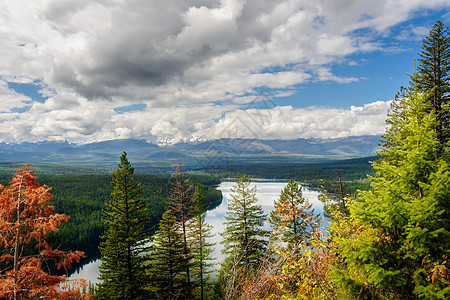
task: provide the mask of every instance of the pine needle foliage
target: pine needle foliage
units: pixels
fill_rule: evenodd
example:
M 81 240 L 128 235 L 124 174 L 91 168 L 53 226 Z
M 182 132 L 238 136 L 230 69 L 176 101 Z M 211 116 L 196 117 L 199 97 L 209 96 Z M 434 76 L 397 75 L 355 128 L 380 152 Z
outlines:
M 225 229 L 222 234 L 224 247 L 223 253 L 229 257 L 224 261 L 238 258 L 238 265 L 244 264 L 246 267 L 257 266 L 260 260 L 264 255 L 266 249 L 268 232 L 263 227 L 267 217 L 260 204 L 257 203 L 256 192 L 256 186 L 251 187 L 251 181 L 247 176 L 239 174 L 236 185 L 231 188 L 231 196 L 228 202 L 227 210 L 225 218 Z
M 450 33 L 449 29 L 442 21 L 438 20 L 432 27 L 428 35 L 423 39 L 422 50 L 419 54 L 419 58 L 418 71 L 419 75 L 417 79 L 418 88 L 422 91 L 432 91 L 432 95 L 428 98 L 426 109 L 429 111 L 434 110 L 437 120 L 436 128 L 438 138 L 442 144 L 450 140 L 450 115 L 448 112 L 450 96 Z
M 146 295 L 144 287 L 148 280 L 144 264 L 148 250 L 148 231 L 146 227 L 149 223 L 145 201 L 139 197 L 141 193 L 140 183 L 135 182 L 133 178 L 134 170 L 127 158 L 127 153 L 124 151 L 120 158 L 120 162 L 116 171 L 112 173 L 112 184 L 114 188 L 111 201 L 105 205 L 103 222 L 109 227 L 102 237 L 104 239 L 99 248 L 102 255 L 102 263 L 99 269 L 101 283 L 98 289 L 98 298 L 103 299 L 145 299 Z
M 204 203 L 206 198 L 203 192 L 200 184 L 196 184 L 193 196 L 193 216 L 189 221 L 188 225 L 191 232 L 189 244 L 191 250 L 193 254 L 192 277 L 197 298 L 203 300 L 206 296 L 205 294 L 209 285 L 210 274 L 212 273 L 213 260 L 212 253 L 214 244 L 208 241 L 213 237 L 212 230 L 212 226 L 206 223 L 206 208 Z
M 190 263 L 184 254 L 184 243 L 183 236 L 180 230 L 180 226 L 170 209 L 164 213 L 159 225 L 159 230 L 155 233 L 150 253 L 150 259 L 147 265 L 147 270 L 152 282 L 146 286 L 151 292 L 150 299 L 165 299 L 169 300 L 180 299 L 190 299 L 188 296 L 190 293 L 187 281 L 186 266 Z
M 193 213 L 192 190 L 192 186 L 187 175 L 184 171 L 182 161 L 179 160 L 176 167 L 176 171 L 172 175 L 173 179 L 169 196 L 169 208 L 179 224 L 183 239 L 184 244 L 182 245 L 185 257 L 190 262 L 192 258 L 192 253 L 189 246 L 188 241 L 190 233 L 188 226 L 188 220 L 192 217 Z M 185 264 L 187 285 L 191 285 L 190 264 Z

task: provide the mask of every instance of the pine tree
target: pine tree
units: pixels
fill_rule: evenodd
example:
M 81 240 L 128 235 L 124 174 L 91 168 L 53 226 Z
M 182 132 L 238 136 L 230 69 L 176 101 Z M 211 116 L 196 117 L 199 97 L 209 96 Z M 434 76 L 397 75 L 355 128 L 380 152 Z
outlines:
M 147 279 L 144 265 L 145 259 L 145 254 L 148 250 L 146 244 L 148 241 L 148 231 L 146 227 L 149 223 L 145 201 L 139 197 L 141 193 L 140 184 L 135 182 L 133 178 L 134 170 L 127 158 L 127 154 L 125 150 L 120 158 L 120 162 L 116 171 L 112 173 L 112 184 L 114 188 L 112 195 L 113 200 L 106 204 L 106 208 L 103 212 L 104 217 L 103 222 L 109 227 L 102 237 L 104 240 L 99 247 L 102 255 L 102 263 L 100 267 L 100 279 L 102 282 L 98 289 L 98 294 L 99 298 L 108 299 L 145 299 L 145 293 L 144 286 L 147 282 Z
M 215 245 L 206 240 L 214 236 L 211 234 L 212 226 L 206 223 L 206 210 L 204 202 L 205 200 L 205 196 L 202 191 L 200 184 L 196 184 L 193 196 L 194 210 L 193 216 L 189 222 L 189 227 L 191 231 L 191 235 L 190 246 L 193 253 L 194 264 L 193 265 L 193 272 L 192 276 L 195 287 L 199 289 L 199 299 L 205 299 L 205 289 L 208 283 L 210 276 L 208 275 L 212 272 L 211 267 L 214 265 L 210 262 L 213 260 L 212 255 L 212 246 Z
M 290 249 L 296 249 L 299 244 L 302 243 L 308 244 L 312 233 L 311 231 L 317 229 L 306 222 L 314 216 L 314 211 L 310 208 L 313 206 L 304 200 L 302 193 L 302 187 L 291 179 L 281 193 L 278 199 L 274 201 L 274 209 L 270 215 L 270 223 L 275 233 L 274 235 L 283 242 L 288 244 Z
M 264 224 L 267 218 L 261 206 L 257 204 L 256 191 L 256 186 L 250 187 L 251 181 L 247 176 L 239 174 L 237 184 L 231 188 L 231 197 L 228 203 L 225 219 L 226 228 L 222 234 L 224 247 L 223 253 L 228 255 L 227 260 L 237 260 L 236 266 L 243 265 L 250 267 L 256 267 L 266 251 L 268 231 L 263 229 Z
M 348 216 L 349 212 L 346 203 L 349 196 L 349 193 L 347 192 L 348 188 L 344 182 L 341 175 L 339 169 L 336 173 L 336 179 L 332 184 L 332 188 L 329 195 L 331 199 L 329 199 L 331 203 L 327 203 L 327 206 L 332 205 L 334 210 L 338 210 L 343 214 Z
M 173 174 L 173 180 L 171 183 L 172 187 L 169 196 L 169 207 L 180 226 L 184 242 L 183 247 L 184 254 L 187 260 L 191 262 L 192 256 L 188 241 L 190 233 L 187 224 L 189 219 L 193 214 L 192 191 L 192 186 L 187 178 L 187 174 L 183 171 L 183 165 L 181 160 L 179 160 L 177 165 L 176 170 Z M 186 264 L 186 277 L 187 283 L 189 286 L 191 282 L 190 269 L 190 264 Z
M 450 253 L 450 207 L 448 200 L 450 196 L 450 158 L 448 148 L 443 150 L 443 154 L 436 160 L 436 153 L 441 146 L 435 129 L 437 121 L 434 112 L 428 113 L 426 109 L 433 91 L 417 93 L 413 87 L 407 97 L 398 100 L 396 110 L 390 114 L 389 121 L 391 125 L 384 136 L 384 142 L 379 153 L 382 158 L 373 164 L 376 176 L 371 179 L 371 191 L 361 193 L 356 203 L 350 207 L 352 226 L 344 231 L 349 234 L 336 235 L 335 240 L 339 256 L 343 258 L 345 268 L 333 270 L 336 278 L 346 292 L 361 298 L 380 298 L 415 299 L 419 297 L 429 299 L 445 299 L 450 297 L 449 270 L 447 258 Z
M 423 40 L 422 51 L 418 54 L 420 55 L 418 69 L 419 75 L 417 79 L 418 87 L 421 91 L 433 91 L 432 96 L 429 100 L 429 104 L 426 108 L 429 112 L 431 108 L 436 112 L 437 118 L 437 122 L 436 127 L 439 139 L 442 145 L 450 139 L 450 114 L 448 114 L 450 94 L 450 39 L 449 30 L 442 21 L 438 20 L 432 27 L 428 36 Z
M 180 230 L 180 226 L 171 210 L 167 210 L 163 215 L 159 225 L 159 229 L 154 236 L 154 241 L 150 253 L 150 259 L 148 263 L 148 272 L 153 283 L 147 286 L 151 292 L 151 296 L 156 299 L 165 299 L 169 300 L 176 299 L 188 299 L 189 292 L 188 290 L 186 268 L 189 262 L 184 253 L 184 241 L 183 236 Z

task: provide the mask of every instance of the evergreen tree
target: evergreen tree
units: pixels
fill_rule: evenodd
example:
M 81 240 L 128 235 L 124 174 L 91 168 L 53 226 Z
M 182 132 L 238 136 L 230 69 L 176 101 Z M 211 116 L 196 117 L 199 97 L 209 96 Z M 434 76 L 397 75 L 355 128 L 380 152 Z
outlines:
M 184 243 L 183 248 L 184 254 L 187 260 L 191 261 L 192 255 L 188 242 L 189 235 L 190 235 L 187 223 L 193 212 L 192 193 L 192 186 L 187 178 L 186 174 L 183 170 L 183 165 L 181 160 L 179 160 L 173 176 L 172 188 L 169 195 L 169 207 L 180 226 Z M 189 286 L 191 282 L 190 273 L 190 264 L 186 264 L 186 277 L 187 283 Z
M 444 143 L 450 139 L 450 115 L 448 112 L 448 108 L 450 96 L 450 41 L 449 30 L 442 21 L 438 20 L 432 27 L 428 35 L 423 41 L 422 50 L 419 54 L 419 60 L 418 71 L 420 76 L 417 78 L 418 88 L 422 91 L 433 91 L 432 95 L 429 100 L 429 104 L 426 108 L 427 110 L 434 109 L 437 116 L 437 122 L 436 127 L 439 139 L 444 147 Z
M 251 181 L 247 176 L 239 174 L 237 184 L 231 188 L 231 197 L 228 203 L 225 219 L 226 228 L 222 234 L 224 247 L 223 253 L 228 255 L 227 260 L 235 260 L 235 266 L 244 265 L 248 267 L 256 267 L 266 251 L 268 231 L 263 229 L 264 224 L 267 218 L 261 206 L 257 204 L 256 191 L 256 186 L 250 187 Z
M 325 205 L 329 206 L 327 205 L 332 205 L 334 210 L 338 210 L 343 214 L 348 216 L 349 212 L 346 204 L 349 193 L 347 192 L 348 188 L 346 184 L 344 182 L 341 175 L 339 169 L 336 173 L 336 179 L 332 184 L 332 188 L 329 195 L 331 201 Z
M 211 262 L 213 259 L 211 255 L 212 253 L 212 246 L 215 245 L 206 241 L 214 235 L 211 234 L 212 226 L 206 223 L 206 210 L 204 202 L 206 198 L 202 191 L 200 184 L 196 184 L 193 196 L 194 210 L 193 216 L 189 222 L 189 226 L 192 234 L 191 237 L 190 246 L 193 253 L 194 264 L 193 265 L 193 273 L 192 275 L 194 284 L 199 290 L 198 295 L 201 300 L 205 299 L 205 289 L 208 283 L 210 276 L 208 275 L 212 272 L 211 268 L 213 264 Z
M 98 294 L 99 298 L 108 299 L 145 299 L 145 293 L 144 286 L 147 282 L 147 279 L 144 265 L 145 259 L 145 254 L 148 250 L 146 246 L 148 242 L 148 232 L 145 227 L 149 222 L 147 215 L 146 204 L 144 200 L 139 197 L 141 192 L 140 183 L 135 183 L 133 177 L 134 169 L 128 161 L 126 152 L 123 152 L 118 165 L 118 169 L 112 173 L 112 184 L 114 188 L 112 195 L 113 200 L 106 204 L 106 208 L 103 212 L 104 217 L 103 222 L 109 227 L 102 237 L 104 240 L 99 247 L 102 255 L 102 263 L 99 269 L 101 283 L 98 289 Z
M 346 294 L 353 294 L 360 298 L 380 298 L 413 299 L 419 297 L 429 299 L 446 299 L 450 298 L 449 272 L 447 258 L 450 253 L 450 207 L 448 200 L 450 196 L 450 180 L 449 149 L 444 149 L 442 155 L 436 160 L 436 153 L 441 146 L 435 130 L 437 121 L 435 114 L 426 112 L 426 107 L 432 92 L 416 93 L 414 87 L 405 98 L 397 100 L 396 110 L 389 115 L 390 126 L 384 136 L 384 142 L 379 153 L 382 158 L 373 164 L 376 175 L 371 179 L 372 185 L 370 191 L 361 193 L 357 202 L 350 207 L 352 227 L 342 230 L 348 234 L 335 236 L 338 254 L 343 258 L 344 267 L 333 270 L 337 280 L 344 289 Z
M 310 208 L 313 206 L 304 200 L 302 193 L 302 187 L 291 179 L 284 189 L 282 191 L 278 199 L 274 201 L 274 210 L 271 212 L 269 221 L 271 226 L 274 230 L 274 236 L 278 238 L 283 242 L 288 244 L 289 248 L 296 249 L 299 244 L 302 243 L 308 244 L 312 233 L 311 231 L 316 229 L 314 225 L 308 224 L 306 220 L 310 220 L 314 215 L 314 211 Z
M 189 299 L 189 294 L 186 277 L 186 267 L 189 263 L 184 253 L 184 242 L 182 233 L 180 231 L 180 226 L 171 210 L 167 210 L 163 215 L 159 225 L 159 229 L 154 236 L 154 242 L 151 248 L 150 255 L 150 259 L 148 263 L 148 272 L 153 283 L 147 286 L 151 292 L 151 296 L 156 299 L 165 299 L 169 300 L 176 299 Z

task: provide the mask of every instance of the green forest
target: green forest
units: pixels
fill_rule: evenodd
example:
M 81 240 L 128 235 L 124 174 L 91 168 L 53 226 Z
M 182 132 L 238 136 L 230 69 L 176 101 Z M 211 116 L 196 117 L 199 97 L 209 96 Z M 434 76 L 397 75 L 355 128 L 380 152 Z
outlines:
M 55 206 L 55 212 L 69 215 L 71 220 L 61 226 L 58 234 L 52 234 L 49 238 L 50 244 L 64 250 L 75 249 L 85 251 L 89 251 L 97 248 L 100 242 L 100 235 L 105 231 L 106 227 L 101 220 L 105 203 L 110 200 L 113 189 L 111 182 L 111 175 L 100 175 L 93 174 L 89 175 L 43 175 L 38 178 L 38 182 L 51 187 L 52 198 L 51 204 Z M 151 221 L 149 227 L 157 225 L 163 213 L 167 207 L 167 200 L 171 178 L 151 175 L 135 175 L 137 181 L 141 182 L 142 190 L 141 198 L 145 199 L 148 210 L 148 216 Z M 206 197 L 205 203 L 212 207 L 222 201 L 221 191 L 214 189 L 213 185 L 220 183 L 217 178 L 205 175 L 191 175 L 192 182 L 202 184 Z M 70 172 L 71 168 L 58 167 L 65 172 Z M 3 180 L 2 184 L 6 185 L 8 181 Z
M 52 235 L 49 240 L 53 246 L 60 245 L 63 250 L 75 249 L 87 251 L 92 247 L 97 248 L 100 242 L 100 235 L 105 231 L 106 227 L 101 221 L 102 213 L 106 202 L 110 200 L 113 189 L 111 185 L 111 175 L 82 175 L 52 176 L 46 176 L 39 177 L 39 181 L 53 188 L 52 189 L 53 198 L 51 203 L 56 207 L 55 212 L 70 215 L 70 221 L 62 225 L 58 234 Z M 135 175 L 136 181 L 141 183 L 142 192 L 141 197 L 145 200 L 151 227 L 157 225 L 167 207 L 167 199 L 169 191 L 170 181 L 170 177 L 160 177 L 152 175 Z M 206 203 L 209 205 L 216 205 L 222 201 L 222 194 L 210 185 L 217 183 L 217 179 L 204 176 L 193 176 L 193 183 L 202 183 L 206 196 Z

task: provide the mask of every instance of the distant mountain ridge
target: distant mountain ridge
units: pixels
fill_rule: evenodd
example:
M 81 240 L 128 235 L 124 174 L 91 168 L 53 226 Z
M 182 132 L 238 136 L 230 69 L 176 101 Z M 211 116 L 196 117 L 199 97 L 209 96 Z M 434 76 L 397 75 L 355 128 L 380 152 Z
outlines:
M 79 145 L 67 142 L 48 142 L 32 143 L 28 142 L 17 144 L 0 143 L 0 161 L 20 161 L 79 164 L 95 164 L 99 163 L 116 164 L 122 151 L 127 151 L 132 162 L 162 165 L 171 164 L 179 158 L 183 159 L 185 164 L 194 166 L 202 161 L 226 157 L 233 162 L 239 163 L 274 162 L 292 163 L 320 161 L 370 156 L 375 155 L 377 150 L 380 137 L 375 135 L 328 139 L 307 139 L 301 138 L 294 140 L 229 139 L 222 139 L 191 143 L 179 143 L 167 146 L 161 146 L 138 139 L 119 139 Z
M 308 154 L 331 155 L 347 154 L 357 156 L 370 156 L 375 154 L 378 148 L 378 143 L 381 136 L 374 135 L 372 136 L 364 136 L 328 139 L 319 139 L 315 138 L 307 139 L 301 138 L 294 140 L 271 140 L 249 139 L 222 139 L 196 143 L 179 143 L 169 147 L 174 149 L 197 150 L 218 150 L 232 153 L 243 154 L 272 154 L 276 153 L 285 154 Z

